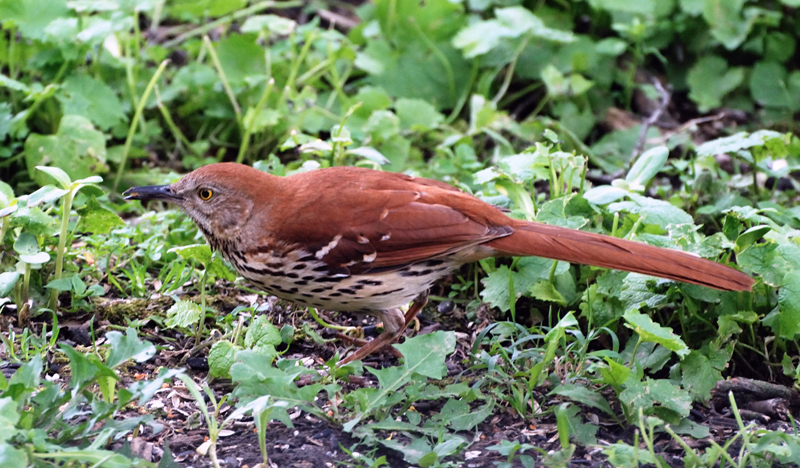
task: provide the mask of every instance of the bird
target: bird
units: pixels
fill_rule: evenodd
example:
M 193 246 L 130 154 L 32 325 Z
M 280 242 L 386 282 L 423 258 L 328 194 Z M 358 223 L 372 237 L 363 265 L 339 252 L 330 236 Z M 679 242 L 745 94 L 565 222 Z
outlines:
M 446 183 L 430 179 L 358 167 L 337 166 L 297 173 L 281 178 L 242 164 L 217 163 L 197 168 L 172 184 L 128 188 L 122 195 L 129 200 L 159 200 L 177 205 L 194 221 L 212 249 L 222 253 L 240 275 L 271 295 L 303 306 L 373 315 L 383 323 L 384 332 L 339 363 L 357 361 L 397 340 L 428 299 L 426 293 L 435 282 L 465 264 L 490 257 L 534 256 L 643 274 L 728 291 L 750 291 L 755 280 L 739 270 L 680 250 L 668 249 L 606 235 L 512 218 L 499 208 Z M 412 304 L 405 314 L 401 308 Z

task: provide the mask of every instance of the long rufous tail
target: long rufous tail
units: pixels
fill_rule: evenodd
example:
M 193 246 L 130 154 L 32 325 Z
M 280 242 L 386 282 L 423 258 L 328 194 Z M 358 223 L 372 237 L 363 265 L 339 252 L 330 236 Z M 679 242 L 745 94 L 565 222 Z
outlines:
M 650 275 L 668 279 L 701 285 L 721 290 L 740 291 L 750 290 L 755 281 L 744 273 L 722 264 L 682 251 L 657 247 L 638 242 L 550 225 L 522 221 L 518 221 L 512 225 L 515 230 L 513 234 L 492 241 L 486 244 L 509 256 L 535 256 Z

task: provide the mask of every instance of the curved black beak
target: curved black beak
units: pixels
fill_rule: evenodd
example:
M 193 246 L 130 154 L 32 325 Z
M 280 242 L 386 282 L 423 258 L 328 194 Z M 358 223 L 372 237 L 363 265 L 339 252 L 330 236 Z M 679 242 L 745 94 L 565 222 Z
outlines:
M 181 199 L 180 197 L 173 193 L 170 188 L 170 185 L 156 185 L 152 186 L 148 186 L 134 187 L 127 190 L 122 194 L 126 200 L 140 200 L 144 201 L 151 200 L 162 200 L 170 202 L 175 202 Z

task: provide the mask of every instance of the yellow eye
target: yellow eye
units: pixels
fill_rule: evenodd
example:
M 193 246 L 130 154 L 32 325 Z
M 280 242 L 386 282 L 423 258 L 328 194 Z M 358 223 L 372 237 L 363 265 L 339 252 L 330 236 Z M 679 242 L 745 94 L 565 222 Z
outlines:
M 210 189 L 200 189 L 198 193 L 199 197 L 203 200 L 208 200 L 212 197 L 213 193 Z

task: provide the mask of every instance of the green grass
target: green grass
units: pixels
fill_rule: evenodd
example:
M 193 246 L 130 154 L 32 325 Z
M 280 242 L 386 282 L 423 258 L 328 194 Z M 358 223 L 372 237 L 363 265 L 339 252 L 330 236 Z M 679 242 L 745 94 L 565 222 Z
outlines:
M 189 354 L 208 356 L 211 377 L 231 379 L 234 389 L 225 399 L 257 420 L 263 460 L 269 456 L 263 428 L 269 419 L 291 424 L 286 407 L 297 407 L 352 434 L 361 444 L 348 448 L 354 467 L 388 463 L 372 449 L 379 447 L 417 466 L 458 466 L 475 442 L 481 423 L 507 411 L 521 422 L 542 418 L 556 423 L 559 445 L 549 453 L 506 439 L 489 448 L 504 460 L 499 466 L 565 465 L 578 449 L 598 447 L 598 419 L 619 429 L 635 427 L 636 440 L 603 446 L 603 455 L 614 466 L 666 465 L 653 442 L 657 436 L 674 439 L 694 466 L 767 466 L 800 461 L 797 434 L 744 424 L 732 398 L 738 428 L 727 444 L 697 450 L 683 440 L 706 438 L 709 429 L 689 420 L 692 405 L 706 405 L 717 382 L 735 375 L 796 384 L 800 305 L 800 212 L 796 207 L 800 139 L 793 135 L 800 97 L 795 10 L 789 0 L 768 5 L 719 1 L 629 4 L 599 0 L 515 6 L 493 1 L 374 2 L 354 8 L 333 2 L 88 2 L 0 0 L 0 307 L 3 323 L 0 363 L 22 366 L 0 378 L 0 462 L 16 466 L 151 466 L 112 449 L 113 441 L 159 423 L 151 416 L 132 416 L 131 407 L 147 403 L 162 383 L 187 378 L 177 364 L 149 382 L 126 383 L 128 362 L 147 362 L 159 348 L 182 345 Z M 751 293 L 733 293 L 540 259 L 488 260 L 466 267 L 437 287 L 439 297 L 453 300 L 466 322 L 487 327 L 460 331 L 475 334 L 460 376 L 447 378 L 446 363 L 456 348 L 456 335 L 448 331 L 413 337 L 398 347 L 406 358 L 396 366 L 378 370 L 356 364 L 336 369 L 337 355 L 321 366 L 284 358 L 291 344 L 324 341 L 312 324 L 276 324 L 250 303 L 221 309 L 213 302 L 233 289 L 254 292 L 209 251 L 193 223 L 177 211 L 120 200 L 125 186 L 172 182 L 186 171 L 221 160 L 244 162 L 279 176 L 334 165 L 356 165 L 440 179 L 509 210 L 512 216 L 640 240 L 732 264 L 759 279 Z M 91 319 L 91 346 L 77 349 L 60 341 L 60 323 L 104 310 L 110 323 L 100 331 Z M 670 119 L 711 118 L 683 126 L 641 126 L 664 96 L 650 77 L 663 77 L 674 105 L 663 110 Z M 297 7 L 312 13 L 323 6 L 360 20 L 344 33 L 318 20 L 297 24 Z M 224 420 L 218 413 L 220 402 L 203 415 L 212 438 L 206 452 L 213 455 Z M 48 355 L 68 364 L 61 383 L 47 381 Z M 609 111 L 633 115 L 631 126 L 607 126 Z M 723 107 L 748 112 L 743 126 L 716 112 Z M 368 377 L 374 385 L 352 390 L 346 383 L 350 375 Z M 157 295 L 173 305 L 148 312 Z M 435 406 L 437 412 L 417 413 L 419 401 Z

